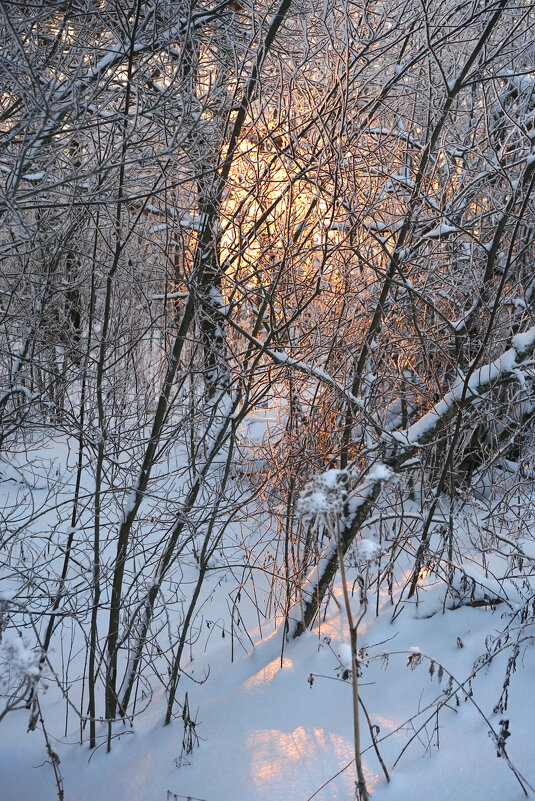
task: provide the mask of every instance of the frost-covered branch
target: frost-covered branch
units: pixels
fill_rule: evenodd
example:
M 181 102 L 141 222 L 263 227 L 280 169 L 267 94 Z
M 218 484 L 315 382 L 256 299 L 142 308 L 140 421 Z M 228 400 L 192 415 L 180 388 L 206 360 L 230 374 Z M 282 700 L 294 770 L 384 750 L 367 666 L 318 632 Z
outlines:
M 475 370 L 464 379 L 458 379 L 452 389 L 428 412 L 408 428 L 383 434 L 376 453 L 381 459 L 348 494 L 339 539 L 340 548 L 343 555 L 348 551 L 359 531 L 373 510 L 384 483 L 394 473 L 398 472 L 423 446 L 428 444 L 443 431 L 459 411 L 477 405 L 490 393 L 495 386 L 505 381 L 518 380 L 523 376 L 522 365 L 535 353 L 535 326 L 524 333 L 515 335 L 511 347 L 498 358 Z M 290 613 L 290 636 L 297 637 L 310 627 L 314 620 L 330 584 L 338 571 L 338 544 L 331 538 L 317 565 L 312 569 L 302 589 L 303 607 L 298 604 Z M 397 445 L 392 453 L 387 454 L 385 446 Z

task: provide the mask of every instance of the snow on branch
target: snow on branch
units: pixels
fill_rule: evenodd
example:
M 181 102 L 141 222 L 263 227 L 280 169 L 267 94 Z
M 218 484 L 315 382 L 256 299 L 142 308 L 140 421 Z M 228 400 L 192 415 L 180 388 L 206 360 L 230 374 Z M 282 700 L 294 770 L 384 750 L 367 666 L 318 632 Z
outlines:
M 332 376 L 321 369 L 303 361 L 290 357 L 286 352 L 273 350 L 268 346 L 267 342 L 261 340 L 253 336 L 245 329 L 236 322 L 229 313 L 230 309 L 226 309 L 226 317 L 229 325 L 246 338 L 249 343 L 257 348 L 276 364 L 294 369 L 311 377 L 316 378 L 319 382 L 330 386 L 342 395 L 349 403 L 358 408 L 364 410 L 364 404 L 362 400 L 354 395 Z
M 347 493 L 347 501 L 343 507 L 347 517 L 339 519 L 337 542 L 331 537 L 318 563 L 311 571 L 304 585 L 300 603 L 290 613 L 289 637 L 298 637 L 312 625 L 330 584 L 338 569 L 338 547 L 344 556 L 354 541 L 357 534 L 372 513 L 384 483 L 397 471 L 406 467 L 410 458 L 419 447 L 429 443 L 439 430 L 443 429 L 459 409 L 473 405 L 481 400 L 497 383 L 507 379 L 518 380 L 522 374 L 522 365 L 535 352 L 535 326 L 526 331 L 513 337 L 512 347 L 496 359 L 458 379 L 451 390 L 428 412 L 407 429 L 383 433 L 381 440 L 382 446 L 394 442 L 399 446 L 392 455 L 386 456 L 364 475 L 355 489 Z M 309 499 L 322 516 L 332 516 L 333 503 L 325 509 L 317 489 L 325 490 L 323 486 L 340 485 L 339 471 L 330 471 L 323 479 L 306 485 L 310 489 L 301 496 L 301 514 Z
M 212 20 L 217 19 L 223 10 L 230 6 L 233 0 L 224 0 L 212 8 L 194 13 L 189 17 L 181 17 L 178 23 L 165 30 L 156 38 L 149 24 L 157 9 L 157 3 L 150 9 L 141 29 L 140 41 L 134 43 L 127 38 L 108 48 L 105 54 L 84 74 L 69 82 L 62 81 L 57 90 L 58 79 L 54 75 L 46 83 L 41 77 L 41 89 L 44 94 L 49 90 L 48 107 L 55 110 L 24 157 L 22 165 L 18 167 L 17 173 L 25 172 L 24 180 L 39 181 L 45 176 L 40 173 L 28 173 L 28 166 L 35 160 L 43 146 L 55 133 L 60 125 L 73 107 L 73 95 L 82 93 L 96 83 L 113 69 L 119 67 L 132 56 L 139 58 L 148 54 L 157 54 L 169 49 L 172 44 L 183 39 L 193 31 L 202 27 Z M 15 130 L 4 135 L 4 144 L 15 136 Z M 77 105 L 84 105 L 79 100 Z
M 278 364 L 294 368 L 301 372 L 317 378 L 320 382 L 331 386 L 339 392 L 352 404 L 358 407 L 362 408 L 363 404 L 362 400 L 353 395 L 350 391 L 345 388 L 331 376 L 319 368 L 313 366 L 305 362 L 291 358 L 284 352 L 273 351 L 264 347 L 264 352 Z
M 383 434 L 383 440 L 392 439 L 405 446 L 417 446 L 426 444 L 438 429 L 442 427 L 459 407 L 473 405 L 497 382 L 506 378 L 515 378 L 519 381 L 522 374 L 521 363 L 535 351 L 535 326 L 522 334 L 518 334 L 513 338 L 512 347 L 495 360 L 486 364 L 467 375 L 458 379 L 451 390 L 426 414 L 405 430 Z

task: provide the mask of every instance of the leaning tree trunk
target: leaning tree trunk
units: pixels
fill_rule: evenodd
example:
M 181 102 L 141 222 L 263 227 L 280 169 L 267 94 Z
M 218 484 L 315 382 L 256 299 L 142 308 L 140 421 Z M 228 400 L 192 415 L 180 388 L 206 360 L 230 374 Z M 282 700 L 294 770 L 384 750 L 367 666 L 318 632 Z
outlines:
M 512 381 L 529 379 L 522 372 L 522 364 L 535 353 L 535 326 L 525 333 L 514 336 L 512 347 L 495 360 L 476 369 L 475 364 L 463 381 L 446 394 L 433 408 L 406 430 L 401 429 L 384 435 L 378 455 L 383 457 L 381 469 L 373 468 L 351 494 L 351 507 L 354 511 L 349 515 L 347 505 L 345 517 L 348 521 L 339 534 L 339 544 L 331 542 L 318 565 L 313 568 L 302 591 L 303 603 L 295 606 L 290 616 L 289 635 L 294 638 L 304 633 L 313 623 L 330 586 L 339 569 L 339 552 L 344 557 L 361 528 L 373 510 L 389 471 L 396 473 L 425 445 L 430 445 L 454 420 L 457 435 L 470 407 L 476 405 L 493 391 Z M 411 589 L 418 574 L 417 563 L 411 581 Z M 393 454 L 387 456 L 386 449 L 392 445 L 396 446 Z

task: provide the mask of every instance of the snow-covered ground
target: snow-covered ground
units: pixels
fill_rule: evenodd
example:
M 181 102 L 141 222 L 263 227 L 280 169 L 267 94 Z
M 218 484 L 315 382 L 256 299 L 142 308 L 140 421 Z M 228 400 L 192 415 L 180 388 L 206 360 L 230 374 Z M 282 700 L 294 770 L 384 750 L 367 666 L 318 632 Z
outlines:
M 327 618 L 320 636 L 312 633 L 285 647 L 281 668 L 281 637 L 276 635 L 230 665 L 227 647 L 195 662 L 195 675 L 200 676 L 210 664 L 210 676 L 203 685 L 188 684 L 189 703 L 201 744 L 177 766 L 182 752 L 183 722 L 162 727 L 163 705 L 156 698 L 133 732 L 126 728 L 108 756 L 102 747 L 93 754 L 75 744 L 75 733 L 55 745 L 60 756 L 66 798 L 75 801 L 145 801 L 195 798 L 209 801 L 307 801 L 312 798 L 334 801 L 353 797 L 351 685 L 336 678 L 342 673 L 336 655 L 345 641 L 344 626 L 337 613 Z M 485 651 L 484 639 L 490 628 L 500 629 L 499 613 L 465 608 L 425 618 L 407 608 L 393 625 L 386 614 L 367 627 L 360 640 L 370 655 L 388 650 L 393 655 L 373 661 L 363 670 L 362 696 L 373 725 L 378 727 L 379 748 L 392 778 L 388 786 L 365 731 L 364 737 L 366 776 L 370 790 L 378 801 L 405 798 L 444 800 L 456 797 L 488 801 L 525 797 L 503 757 L 498 759 L 484 714 L 498 731 L 503 716 L 492 711 L 501 693 L 505 667 L 504 660 L 496 660 L 473 680 L 473 699 L 460 690 L 446 702 L 447 675 L 439 685 L 425 660 L 412 670 L 407 665 L 409 649 L 420 648 L 461 681 L 470 674 L 475 658 Z M 3 801 L 52 801 L 57 794 L 40 731 L 25 734 L 28 712 L 16 712 L 4 721 L 1 732 L 1 768 Z M 511 685 L 508 712 L 511 734 L 506 747 L 513 763 L 533 783 L 533 736 L 535 661 L 532 647 L 526 648 Z M 54 727 L 54 704 L 43 708 L 50 728 Z M 407 751 L 393 770 L 391 766 L 408 742 Z M 63 707 L 58 703 L 58 715 L 63 716 Z
M 177 697 L 182 705 L 187 694 L 194 747 L 190 754 L 183 746 L 185 727 L 180 717 L 164 728 L 165 693 L 156 687 L 148 708 L 136 717 L 135 726 L 116 727 L 111 753 L 106 753 L 104 729 L 100 730 L 102 744 L 93 752 L 80 743 L 80 722 L 72 710 L 65 723 L 65 704 L 53 682 L 41 695 L 41 709 L 51 747 L 58 756 L 66 801 L 332 801 L 354 798 L 355 779 L 351 684 L 347 669 L 349 638 L 339 579 L 321 625 L 296 640 L 285 642 L 281 623 L 274 631 L 254 629 L 255 611 L 244 602 L 239 609 L 254 646 L 247 637 L 222 637 L 226 626 L 207 623 L 228 619 L 228 589 L 214 573 L 203 607 L 204 626 L 181 678 Z M 534 735 L 535 631 L 528 625 L 534 610 L 525 602 L 534 596 L 528 581 L 511 573 L 499 582 L 486 563 L 470 562 L 469 518 L 477 519 L 477 503 L 465 516 L 466 545 L 463 566 L 456 575 L 457 598 L 448 597 L 444 582 L 423 573 L 416 596 L 396 604 L 410 574 L 410 560 L 402 567 L 392 592 L 371 590 L 369 606 L 358 633 L 362 674 L 360 680 L 361 696 L 390 779 L 388 783 L 371 740 L 369 724 L 361 710 L 362 744 L 368 788 L 376 801 L 448 801 L 453 798 L 474 801 L 517 801 L 535 784 Z M 0 724 L 0 801 L 51 801 L 59 797 L 40 722 L 28 733 L 29 711 L 25 709 L 9 712 Z M 53 482 L 64 474 L 49 475 L 50 486 L 38 486 L 44 502 L 53 496 Z M 532 553 L 529 526 L 515 543 Z M 65 654 L 54 641 L 50 661 L 60 664 Z M 498 638 L 509 624 L 509 637 Z M 6 632 L 3 646 L 15 634 Z M 360 602 L 353 596 L 355 614 Z

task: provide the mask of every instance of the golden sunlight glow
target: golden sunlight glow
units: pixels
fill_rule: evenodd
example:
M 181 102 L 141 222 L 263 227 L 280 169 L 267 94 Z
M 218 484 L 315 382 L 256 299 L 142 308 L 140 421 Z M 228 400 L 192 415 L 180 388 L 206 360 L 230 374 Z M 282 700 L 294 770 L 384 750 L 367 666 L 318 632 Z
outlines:
M 244 686 L 248 689 L 264 684 L 266 685 L 270 683 L 281 668 L 281 662 L 280 657 L 278 657 L 261 669 L 259 672 L 248 679 Z M 282 661 L 282 668 L 289 668 L 293 667 L 292 659 L 284 657 Z
M 421 568 L 418 574 L 418 580 L 422 580 L 424 579 L 431 574 L 433 567 L 433 565 L 429 564 L 431 565 L 426 565 Z
M 319 728 L 309 729 L 299 726 L 295 730 L 287 732 L 276 729 L 257 730 L 250 735 L 246 746 L 251 756 L 251 769 L 252 779 L 256 787 L 260 788 L 273 780 L 278 776 L 287 772 L 300 760 L 315 762 L 321 758 L 322 753 L 330 754 L 334 753 L 338 762 L 342 765 L 351 760 L 353 753 L 351 743 L 340 736 L 331 733 Z

